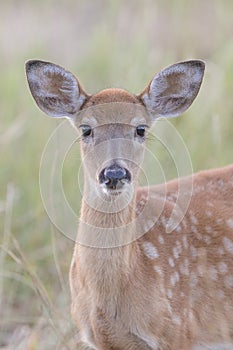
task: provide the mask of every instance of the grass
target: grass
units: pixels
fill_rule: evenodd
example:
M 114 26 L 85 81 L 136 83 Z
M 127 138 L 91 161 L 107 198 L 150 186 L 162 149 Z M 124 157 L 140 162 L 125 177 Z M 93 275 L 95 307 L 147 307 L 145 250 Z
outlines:
M 1 308 L 0 331 L 0 349 L 75 349 L 73 338 L 75 331 L 69 312 L 70 302 L 68 280 L 68 271 L 72 252 L 73 242 L 62 235 L 51 224 L 44 209 L 40 195 L 38 175 L 41 155 L 45 144 L 58 122 L 45 117 L 36 107 L 29 93 L 24 76 L 24 63 L 27 59 L 38 58 L 59 63 L 76 74 L 89 93 L 111 86 L 122 87 L 135 93 L 140 92 L 158 70 L 176 61 L 192 58 L 201 58 L 207 62 L 206 77 L 197 100 L 185 115 L 171 121 L 181 135 L 190 153 L 194 171 L 221 166 L 232 163 L 233 135 L 233 83 L 232 0 L 165 1 L 139 0 L 126 2 L 113 0 L 109 1 L 46 1 L 12 0 L 1 3 L 0 20 L 1 31 L 0 130 L 0 151 L 1 155 L 0 178 L 0 237 L 1 241 L 0 260 L 0 304 Z M 68 157 L 63 180 L 66 194 L 76 211 L 81 196 L 73 191 L 75 179 L 73 169 L 77 169 L 76 159 L 80 158 L 76 147 Z M 159 143 L 151 140 L 148 145 L 161 163 L 167 178 L 172 178 L 176 173 L 170 158 Z

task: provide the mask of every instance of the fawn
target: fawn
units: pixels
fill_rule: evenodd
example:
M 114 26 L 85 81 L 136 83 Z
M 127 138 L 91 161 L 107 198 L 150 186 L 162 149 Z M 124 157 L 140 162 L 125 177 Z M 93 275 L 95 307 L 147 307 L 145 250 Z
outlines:
M 106 350 L 140 350 L 233 349 L 233 165 L 213 170 L 204 171 L 160 185 L 149 187 L 138 187 L 138 178 L 144 154 L 146 136 L 150 127 L 158 117 L 174 117 L 184 112 L 192 103 L 200 90 L 206 64 L 198 59 L 177 63 L 164 69 L 154 77 L 141 94 L 134 95 L 124 90 L 111 88 L 89 96 L 71 73 L 59 66 L 48 62 L 33 60 L 26 63 L 26 73 L 31 92 L 40 109 L 49 116 L 68 118 L 81 136 L 81 149 L 85 180 L 79 228 L 70 271 L 70 282 L 72 302 L 72 314 L 79 330 L 80 340 L 93 349 Z M 180 206 L 176 204 L 181 186 L 187 188 L 192 184 L 192 194 L 189 205 L 180 220 L 169 230 L 170 219 L 175 208 L 182 211 L 182 200 Z

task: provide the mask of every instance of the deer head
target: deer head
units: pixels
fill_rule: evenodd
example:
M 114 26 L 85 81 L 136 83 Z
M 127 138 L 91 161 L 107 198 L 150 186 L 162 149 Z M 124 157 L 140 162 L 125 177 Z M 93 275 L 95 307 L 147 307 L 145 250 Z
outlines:
M 59 66 L 48 62 L 32 60 L 26 63 L 26 73 L 31 92 L 39 108 L 49 116 L 57 118 L 67 117 L 78 131 L 80 135 L 82 156 L 85 173 L 85 180 L 91 196 L 95 193 L 104 198 L 112 198 L 125 193 L 132 193 L 132 186 L 136 184 L 140 165 L 143 159 L 145 141 L 149 129 L 158 117 L 175 117 L 187 110 L 194 100 L 200 88 L 204 72 L 204 62 L 197 60 L 193 60 L 174 64 L 166 68 L 156 75 L 146 87 L 143 92 L 138 95 L 134 95 L 124 90 L 118 89 L 105 89 L 93 95 L 87 94 L 73 74 Z

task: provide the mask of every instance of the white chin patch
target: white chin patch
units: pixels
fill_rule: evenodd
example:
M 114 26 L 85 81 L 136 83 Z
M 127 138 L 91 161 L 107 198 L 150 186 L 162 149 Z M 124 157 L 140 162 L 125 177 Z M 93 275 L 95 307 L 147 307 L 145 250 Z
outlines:
M 107 195 L 118 195 L 122 193 L 125 189 L 124 188 L 118 189 L 110 189 L 104 185 L 103 184 L 102 189 L 103 193 Z

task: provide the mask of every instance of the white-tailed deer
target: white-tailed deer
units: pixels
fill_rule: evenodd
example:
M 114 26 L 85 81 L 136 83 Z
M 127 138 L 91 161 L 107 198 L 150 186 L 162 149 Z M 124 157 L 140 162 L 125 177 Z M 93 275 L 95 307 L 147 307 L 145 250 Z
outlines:
M 158 73 L 141 94 L 134 95 L 120 89 L 107 89 L 89 96 L 71 73 L 60 67 L 51 63 L 33 60 L 26 63 L 26 72 L 31 92 L 40 109 L 51 117 L 67 117 L 81 134 L 81 147 L 85 180 L 80 222 L 70 273 L 70 281 L 72 301 L 72 313 L 82 341 L 94 349 L 105 350 L 142 350 L 233 349 L 233 166 L 202 172 L 158 186 L 143 189 L 137 186 L 138 175 L 143 158 L 147 131 L 158 117 L 178 116 L 190 106 L 198 93 L 204 75 L 204 63 L 198 59 L 174 64 Z M 175 207 L 182 210 L 176 203 L 180 188 L 189 188 L 191 183 L 193 188 L 188 208 L 171 229 L 167 230 Z

